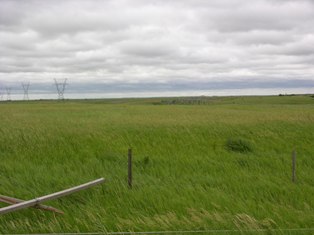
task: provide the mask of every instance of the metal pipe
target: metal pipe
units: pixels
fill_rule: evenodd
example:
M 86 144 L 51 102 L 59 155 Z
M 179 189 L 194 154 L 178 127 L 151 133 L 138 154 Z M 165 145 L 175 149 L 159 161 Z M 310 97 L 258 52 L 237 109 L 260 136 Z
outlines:
M 43 202 L 59 198 L 73 193 L 79 191 L 86 189 L 104 182 L 104 178 L 101 178 L 96 180 L 74 187 L 61 191 L 30 200 L 26 201 L 3 208 L 0 208 L 0 215 L 6 214 L 12 212 L 25 208 L 31 207 L 39 204 Z
M 26 201 L 20 199 L 7 196 L 1 195 L 0 196 L 0 202 L 3 202 L 9 204 L 16 204 Z M 64 212 L 56 208 L 49 206 L 40 204 L 38 205 L 33 206 L 33 208 L 38 209 L 50 211 L 61 214 L 64 214 Z

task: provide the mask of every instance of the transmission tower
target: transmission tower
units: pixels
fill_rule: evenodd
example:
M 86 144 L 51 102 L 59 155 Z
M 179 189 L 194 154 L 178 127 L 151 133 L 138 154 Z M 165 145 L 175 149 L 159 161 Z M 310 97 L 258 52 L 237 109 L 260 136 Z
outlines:
M 11 87 L 6 87 L 7 100 L 10 101 L 11 99 Z
M 24 93 L 24 100 L 29 100 L 29 89 L 30 83 L 28 82 L 26 83 L 22 83 L 22 85 Z
M 57 81 L 57 79 L 53 79 L 55 80 L 55 84 L 58 94 L 58 98 L 59 100 L 63 100 L 64 98 L 64 94 L 67 83 L 67 79 L 64 79 L 63 82 Z

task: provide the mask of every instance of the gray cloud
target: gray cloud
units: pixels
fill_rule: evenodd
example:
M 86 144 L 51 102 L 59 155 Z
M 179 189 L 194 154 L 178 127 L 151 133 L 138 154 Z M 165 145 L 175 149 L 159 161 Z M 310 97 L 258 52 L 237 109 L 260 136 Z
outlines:
M 2 0 L 0 4 L 0 83 L 17 83 L 28 80 L 36 84 L 52 83 L 52 78 L 68 77 L 70 82 L 77 84 L 108 84 L 133 84 L 129 89 L 136 84 L 146 89 L 153 84 L 168 84 L 172 89 L 190 87 L 197 90 L 197 82 L 202 88 L 220 83 L 219 87 L 239 87 L 247 88 L 246 84 L 263 87 L 271 86 L 278 87 L 287 84 L 309 86 L 314 78 L 314 3 L 309 0 L 292 1 L 274 0 L 226 0 L 208 1 L 204 0 L 186 1 L 182 0 L 170 1 L 137 0 L 93 1 L 51 1 L 29 0 L 24 1 Z M 162 85 L 161 89 L 166 89 L 167 85 Z

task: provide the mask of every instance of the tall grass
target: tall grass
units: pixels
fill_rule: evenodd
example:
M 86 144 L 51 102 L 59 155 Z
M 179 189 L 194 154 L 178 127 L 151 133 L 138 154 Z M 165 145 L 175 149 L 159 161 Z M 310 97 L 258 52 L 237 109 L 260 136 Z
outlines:
M 26 199 L 30 199 L 89 181 L 99 177 L 105 177 L 107 182 L 103 185 L 47 203 L 65 211 L 65 215 L 61 216 L 33 209 L 26 209 L 0 217 L 0 233 L 142 231 L 167 230 L 304 228 L 313 227 L 314 215 L 314 99 L 308 96 L 291 97 L 237 97 L 217 98 L 211 103 L 204 105 L 154 105 L 159 99 L 113 100 L 107 101 L 21 102 L 0 103 L 0 194 Z M 254 151 L 229 151 L 225 143 L 230 139 L 244 139 L 254 145 Z M 127 186 L 127 148 L 132 146 L 134 154 L 134 187 L 130 191 Z M 291 183 L 291 153 L 293 149 L 297 149 L 297 184 Z

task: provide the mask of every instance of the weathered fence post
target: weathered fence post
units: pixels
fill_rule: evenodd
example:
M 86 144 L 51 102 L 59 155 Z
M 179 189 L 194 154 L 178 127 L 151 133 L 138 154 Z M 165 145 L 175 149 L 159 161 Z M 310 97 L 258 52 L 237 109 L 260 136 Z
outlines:
M 297 151 L 293 150 L 292 155 L 292 182 L 295 183 L 296 179 L 296 152 Z
M 132 150 L 130 147 L 128 150 L 128 184 L 129 188 L 132 188 Z

